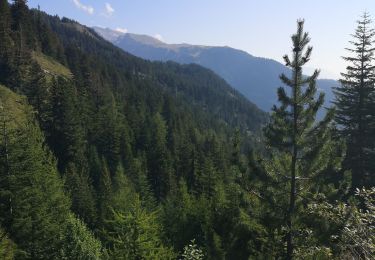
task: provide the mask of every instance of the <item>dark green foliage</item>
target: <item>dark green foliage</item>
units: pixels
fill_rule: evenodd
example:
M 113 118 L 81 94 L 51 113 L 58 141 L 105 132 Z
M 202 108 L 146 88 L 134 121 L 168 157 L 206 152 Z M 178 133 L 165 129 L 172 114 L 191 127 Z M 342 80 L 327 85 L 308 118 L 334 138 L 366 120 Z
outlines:
M 305 211 L 313 201 L 341 199 L 336 190 L 345 191 L 347 186 L 338 172 L 344 148 L 339 141 L 332 141 L 331 109 L 321 123 L 315 120 L 316 113 L 323 103 L 323 94 L 318 97 L 315 82 L 318 72 L 309 77 L 302 76 L 302 66 L 308 61 L 311 49 L 302 52 L 309 39 L 302 31 L 302 21 L 294 38 L 293 62 L 285 58 L 288 66 L 294 71 L 291 79 L 281 76 L 284 83 L 291 87 L 291 91 L 279 90 L 280 108 L 276 106 L 266 133 L 268 149 L 263 147 L 260 129 L 269 117 L 257 109 L 212 72 L 196 65 L 179 65 L 175 63 L 154 63 L 142 60 L 123 52 L 102 39 L 90 29 L 66 18 L 53 17 L 36 10 L 28 10 L 23 0 L 10 6 L 1 0 L 0 9 L 5 15 L 0 17 L 2 46 L 0 64 L 4 70 L 0 80 L 13 90 L 25 96 L 32 107 L 27 105 L 25 99 L 0 86 L 0 179 L 0 234 L 6 234 L 5 240 L 0 240 L 0 253 L 4 253 L 4 246 L 10 246 L 17 258 L 80 259 L 174 259 L 181 257 L 192 240 L 208 259 L 267 259 L 284 257 L 285 241 L 289 241 L 289 257 L 308 255 L 306 248 L 333 247 L 329 239 L 337 230 L 337 226 L 330 227 L 325 219 L 314 219 Z M 246 152 L 257 148 L 264 152 L 245 157 Z
M 93 189 L 91 183 L 91 181 L 85 172 L 80 171 L 73 165 L 69 165 L 64 175 L 65 179 L 65 187 L 67 191 L 71 198 L 72 203 L 71 208 L 76 215 L 90 225 L 92 225 L 96 222 L 97 214 L 97 210 L 95 200 L 93 194 Z
M 13 40 L 11 37 L 11 15 L 9 5 L 7 0 L 0 0 L 0 15 L 1 13 L 0 20 L 0 79 L 1 83 L 6 84 L 5 80 L 12 72 L 12 61 L 14 49 L 13 50 L 14 44 Z
M 14 4 L 12 6 L 13 10 L 12 15 L 13 13 L 13 22 L 15 30 L 20 30 L 20 27 L 24 26 L 29 18 L 28 13 L 27 0 L 14 0 Z
M 112 186 L 111 175 L 109 170 L 108 165 L 104 158 L 103 157 L 102 161 L 98 187 L 98 198 L 99 206 L 98 204 L 99 212 L 99 217 L 102 222 L 108 217 L 106 216 L 111 205 L 111 201 L 110 201 L 112 194 Z M 119 169 L 118 169 L 115 174 L 115 178 L 120 174 L 124 174 L 122 169 L 119 165 Z
M 0 3 L 0 13 L 2 14 L 0 20 L 0 26 L 1 30 L 0 35 L 2 41 L 1 42 L 1 52 L 2 54 L 7 51 L 10 51 L 12 46 L 11 45 L 11 35 L 10 37 L 11 31 L 11 16 L 9 4 L 7 0 L 2 0 Z
M 161 236 L 163 231 L 158 218 L 157 211 L 153 210 L 151 211 L 142 207 L 140 197 L 134 190 L 131 184 L 120 167 L 115 173 L 113 185 L 113 191 L 110 204 L 108 204 L 106 217 L 104 225 L 105 229 L 103 236 L 109 250 L 109 254 L 111 258 L 120 259 L 174 259 L 174 254 L 172 249 L 164 246 Z
M 50 149 L 57 160 L 57 168 L 60 174 L 48 189 L 55 189 L 55 194 L 36 195 L 21 215 L 31 214 L 37 222 L 50 221 L 43 211 L 34 214 L 33 207 L 39 199 L 48 203 L 56 196 L 62 196 L 61 202 L 47 205 L 42 209 L 48 212 L 61 203 L 65 205 L 61 211 L 53 211 L 56 224 L 44 224 L 45 228 L 36 231 L 13 229 L 9 216 L 4 215 L 1 223 L 20 249 L 18 255 L 23 253 L 24 257 L 37 257 L 48 252 L 53 257 L 96 259 L 101 253 L 100 244 L 96 241 L 91 232 L 99 235 L 110 256 L 115 257 L 166 259 L 172 258 L 192 239 L 196 238 L 211 258 L 223 258 L 228 250 L 226 235 L 234 227 L 239 214 L 230 214 L 228 207 L 233 201 L 227 195 L 228 190 L 220 190 L 224 183 L 229 184 L 235 179 L 232 173 L 227 171 L 232 163 L 241 164 L 230 156 L 240 157 L 240 149 L 238 140 L 233 153 L 226 149 L 235 127 L 242 130 L 237 132 L 236 139 L 250 140 L 243 145 L 243 149 L 247 149 L 254 144 L 253 139 L 259 132 L 260 127 L 267 117 L 210 71 L 196 65 L 182 66 L 172 63 L 164 64 L 147 62 L 125 53 L 102 40 L 91 30 L 73 21 L 51 17 L 39 11 L 27 9 L 25 1 L 17 1 L 10 7 L 2 3 L 1 7 L 5 14 L 0 21 L 3 31 L 4 47 L 2 63 L 5 72 L 1 80 L 14 90 L 25 95 L 35 111 L 35 115 L 46 138 L 46 145 L 41 139 L 35 143 L 28 143 L 19 136 L 15 137 L 31 156 L 39 151 L 30 151 L 31 147 L 44 145 L 49 157 L 52 171 L 57 173 Z M 170 201 L 174 197 L 186 197 L 189 193 L 190 199 L 179 209 L 170 207 L 163 209 L 165 199 L 174 205 L 179 201 Z M 2 190 L 2 212 L 10 212 L 9 192 Z M 3 161 L 4 188 L 11 186 L 6 160 Z M 167 212 L 175 217 L 178 225 L 169 231 L 167 221 L 170 217 L 160 212 Z M 28 178 L 39 178 L 44 172 L 30 166 Z M 193 224 L 192 232 L 178 240 L 179 235 Z M 227 199 L 224 204 L 214 199 L 220 191 L 221 195 Z M 27 193 L 16 193 L 18 199 L 22 200 Z M 184 187 L 178 184 L 185 179 L 188 184 Z M 242 239 L 250 239 L 250 230 Z M 38 166 L 40 160 L 30 156 Z M 18 184 L 27 187 L 21 180 Z M 250 248 L 244 255 L 252 253 Z M 230 223 L 221 228 L 224 222 Z M 28 158 L 27 164 L 33 164 Z
M 16 122 L 17 129 L 13 122 L 7 122 L 6 117 L 2 117 L 1 154 L 1 206 L 1 219 L 5 229 L 26 257 L 34 259 L 39 258 L 58 258 L 62 242 L 61 237 L 64 231 L 69 204 L 67 197 L 63 193 L 63 188 L 55 167 L 55 163 L 50 154 L 43 147 L 43 137 L 29 112 L 25 112 L 24 122 L 19 118 L 13 118 Z M 7 102 L 3 100 L 2 105 L 5 112 L 9 108 Z M 30 109 L 25 106 L 18 109 Z M 2 90 L 2 94 L 7 93 Z
M 149 155 L 148 159 L 149 163 L 148 177 L 150 181 L 151 186 L 154 191 L 156 198 L 160 199 L 166 196 L 170 190 L 171 185 L 173 181 L 172 176 L 170 161 L 170 157 L 169 153 L 167 149 L 167 131 L 166 124 L 164 120 L 161 115 L 157 113 L 151 120 L 150 125 L 150 130 L 152 129 L 153 133 L 150 133 L 151 138 L 149 146 L 147 147 L 149 150 Z
M 324 103 L 324 94 L 320 93 L 316 98 L 317 88 L 315 83 L 319 74 L 317 70 L 309 77 L 303 77 L 302 68 L 309 60 L 313 47 L 306 47 L 310 40 L 308 33 L 303 31 L 304 21 L 298 21 L 297 33 L 292 36 L 293 50 L 291 61 L 287 55 L 284 58 L 286 65 L 292 69 L 292 77 L 290 78 L 283 74 L 279 77 L 283 83 L 291 89 L 286 90 L 282 87 L 278 88 L 279 107 L 274 106 L 271 122 L 265 130 L 267 142 L 271 149 L 271 160 L 264 164 L 263 169 L 258 171 L 264 171 L 264 177 L 269 186 L 260 192 L 271 199 L 272 210 L 277 222 L 285 227 L 285 240 L 287 245 L 286 258 L 292 260 L 296 245 L 298 248 L 298 238 L 296 234 L 301 233 L 302 226 L 298 218 L 302 213 L 304 205 L 314 198 L 314 193 L 321 193 L 323 189 L 315 190 L 314 186 L 318 184 L 317 180 L 326 173 L 328 169 L 339 166 L 340 161 L 336 159 L 337 154 L 335 148 L 338 144 L 331 139 L 333 110 L 329 110 L 323 120 L 317 123 L 315 116 Z
M 99 153 L 103 155 L 106 160 L 107 160 L 109 169 L 113 172 L 116 170 L 116 166 L 120 161 L 122 147 L 127 153 L 122 156 L 131 158 L 131 151 L 128 146 L 126 142 L 129 141 L 122 136 L 127 134 L 127 128 L 122 124 L 126 124 L 122 114 L 118 110 L 115 99 L 113 94 L 109 93 L 107 97 L 105 96 L 103 101 L 104 105 L 100 106 L 95 117 L 95 127 L 93 132 L 92 137 L 97 145 Z M 122 145 L 126 146 L 123 148 Z
M 38 113 L 37 117 L 41 125 L 45 125 L 47 120 L 43 112 L 47 110 L 46 105 L 49 95 L 48 96 L 47 84 L 45 76 L 42 70 L 35 61 L 32 65 L 30 69 L 30 78 L 28 82 L 27 87 L 23 91 L 26 96 L 29 97 L 29 102 L 35 109 Z
M 160 238 L 161 228 L 157 221 L 156 212 L 146 212 L 146 210 L 142 209 L 140 201 L 138 197 L 136 197 L 128 205 L 128 209 L 125 211 L 113 211 L 111 219 L 107 221 L 108 229 L 107 239 L 111 246 L 110 257 L 117 259 L 176 259 L 172 249 L 164 246 Z
M 179 184 L 179 188 L 177 194 L 171 196 L 167 199 L 163 208 L 163 219 L 165 223 L 163 223 L 167 234 L 172 240 L 175 248 L 180 250 L 191 240 L 195 238 L 199 244 L 204 244 L 204 233 L 201 221 L 204 221 L 204 214 L 205 210 L 201 208 L 201 205 L 195 197 L 189 193 L 185 182 L 181 181 Z
M 374 54 L 375 48 L 374 44 L 375 31 L 372 26 L 369 14 L 365 13 L 360 20 L 353 36 L 354 40 L 350 42 L 354 47 L 346 49 L 354 54 L 343 59 L 349 63 L 346 69 L 346 73 L 342 73 L 341 86 L 335 89 L 336 98 L 335 103 L 337 107 L 336 120 L 340 136 L 345 138 L 347 143 L 347 155 L 344 164 L 345 168 L 351 170 L 353 176 L 352 181 L 353 188 L 366 186 L 371 187 L 375 185 L 374 174 L 375 167 L 374 160 L 375 153 L 374 122 L 375 111 L 374 107 L 375 101 L 375 75 Z
M 147 175 L 148 177 L 146 165 L 147 166 L 145 158 L 136 158 L 138 159 L 134 159 L 129 169 L 130 173 L 130 178 L 131 178 L 134 185 L 135 191 L 139 194 L 144 207 L 150 210 L 155 209 L 156 205 L 156 200 L 152 190 L 151 187 L 150 183 L 147 177 Z
M 83 136 L 83 131 L 77 110 L 78 110 L 78 103 L 76 94 L 76 90 L 73 84 L 60 77 L 52 82 L 51 90 L 50 111 L 51 117 L 49 122 L 47 122 L 48 126 L 48 131 L 47 140 L 52 148 L 52 149 L 59 160 L 59 170 L 64 171 L 69 163 L 74 163 L 77 167 L 79 171 L 86 166 L 86 160 L 84 157 L 85 146 Z

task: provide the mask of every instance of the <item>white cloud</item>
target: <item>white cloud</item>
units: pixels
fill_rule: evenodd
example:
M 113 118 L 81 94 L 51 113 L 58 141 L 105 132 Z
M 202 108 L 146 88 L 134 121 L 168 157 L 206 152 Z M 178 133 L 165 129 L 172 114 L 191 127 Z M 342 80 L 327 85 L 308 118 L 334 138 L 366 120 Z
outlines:
M 108 3 L 105 3 L 105 11 L 107 16 L 111 16 L 114 12 L 115 11 L 112 6 Z
M 86 12 L 91 15 L 94 13 L 94 8 L 91 6 L 82 4 L 80 1 L 81 0 L 73 0 L 73 2 L 77 8 L 82 10 Z
M 121 33 L 127 33 L 128 30 L 125 28 L 118 27 L 114 30 Z
M 154 37 L 155 38 L 160 41 L 163 41 L 163 37 L 159 34 L 155 34 Z

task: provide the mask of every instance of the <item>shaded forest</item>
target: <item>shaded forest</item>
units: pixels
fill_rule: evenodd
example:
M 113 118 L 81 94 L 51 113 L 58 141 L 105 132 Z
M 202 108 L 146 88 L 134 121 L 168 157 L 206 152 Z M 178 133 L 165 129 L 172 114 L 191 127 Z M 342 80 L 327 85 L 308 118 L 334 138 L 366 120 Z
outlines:
M 335 90 L 335 101 L 331 108 L 324 108 L 324 94 L 317 91 L 318 69 L 310 76 L 304 76 L 303 69 L 313 52 L 309 45 L 310 37 L 304 30 L 304 20 L 298 20 L 296 33 L 291 37 L 292 53 L 284 57 L 285 65 L 292 71 L 291 75 L 280 75 L 282 85 L 277 92 L 279 103 L 274 106 L 271 114 L 264 113 L 210 70 L 194 64 L 182 65 L 172 62 L 149 62 L 128 54 L 100 37 L 95 31 L 67 18 L 59 18 L 28 7 L 26 0 L 0 1 L 0 258 L 5 259 L 372 259 L 375 254 L 375 159 L 375 77 L 374 46 L 375 32 L 369 14 L 365 13 L 357 24 L 346 61 L 348 66 Z M 319 110 L 325 115 L 320 121 L 316 116 Z

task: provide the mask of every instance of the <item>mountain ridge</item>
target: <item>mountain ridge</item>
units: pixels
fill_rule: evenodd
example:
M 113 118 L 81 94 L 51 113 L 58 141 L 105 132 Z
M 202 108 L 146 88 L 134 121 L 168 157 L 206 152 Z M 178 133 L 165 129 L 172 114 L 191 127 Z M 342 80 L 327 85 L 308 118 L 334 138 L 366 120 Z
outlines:
M 290 74 L 290 71 L 284 65 L 277 61 L 268 58 L 258 57 L 241 50 L 226 46 L 208 46 L 184 44 L 168 44 L 146 35 L 142 35 L 142 40 L 139 39 L 139 35 L 131 33 L 126 33 L 119 35 L 115 40 L 106 38 L 98 28 L 94 27 L 93 29 L 104 38 L 124 50 L 136 56 L 153 61 L 174 61 L 183 64 L 195 63 L 210 69 L 227 81 L 233 87 L 263 110 L 269 111 L 277 101 L 276 90 L 281 84 L 278 76 L 282 73 Z M 329 79 L 319 79 L 317 83 L 320 90 L 326 93 L 326 106 L 330 106 L 330 103 L 333 99 L 332 88 L 338 85 L 337 81 Z M 144 39 L 148 36 L 148 40 Z

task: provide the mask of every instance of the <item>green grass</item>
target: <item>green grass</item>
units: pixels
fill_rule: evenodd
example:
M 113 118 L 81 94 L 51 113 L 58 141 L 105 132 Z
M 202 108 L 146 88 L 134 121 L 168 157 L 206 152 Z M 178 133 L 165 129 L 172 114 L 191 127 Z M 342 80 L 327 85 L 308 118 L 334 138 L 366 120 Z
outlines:
M 55 60 L 54 59 L 39 52 L 33 52 L 32 56 L 37 62 L 41 67 L 47 75 L 50 75 L 50 77 L 55 76 L 61 76 L 70 79 L 72 78 L 72 74 L 70 70 L 66 67 Z
M 4 117 L 10 129 L 15 129 L 24 124 L 27 120 L 27 116 L 26 111 L 28 108 L 26 97 L 18 95 L 9 89 L 1 85 L 0 86 L 0 121 L 2 121 L 3 123 Z

